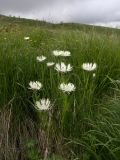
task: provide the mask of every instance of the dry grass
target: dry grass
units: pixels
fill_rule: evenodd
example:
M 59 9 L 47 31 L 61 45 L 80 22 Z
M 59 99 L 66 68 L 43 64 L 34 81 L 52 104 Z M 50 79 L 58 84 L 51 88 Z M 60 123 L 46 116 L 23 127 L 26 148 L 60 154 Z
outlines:
M 45 151 L 46 141 L 46 136 L 44 132 L 39 129 L 35 123 L 35 122 L 32 121 L 32 119 L 28 118 L 25 117 L 24 122 L 19 122 L 15 128 L 14 127 L 12 121 L 13 119 L 12 108 L 11 106 L 8 110 L 7 106 L 5 109 L 0 112 L 0 120 L 1 118 L 0 125 L 0 149 L 1 147 L 0 154 L 0 159 L 3 160 L 22 160 L 26 159 L 28 155 L 30 150 L 33 148 L 35 148 L 39 155 L 43 155 L 44 151 Z

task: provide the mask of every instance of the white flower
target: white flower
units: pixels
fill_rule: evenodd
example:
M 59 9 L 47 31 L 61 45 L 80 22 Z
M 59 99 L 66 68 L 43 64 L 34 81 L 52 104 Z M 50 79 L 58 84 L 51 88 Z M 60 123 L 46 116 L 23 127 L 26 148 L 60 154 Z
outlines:
M 24 40 L 29 40 L 31 38 L 29 37 L 24 37 Z
M 56 63 L 52 62 L 48 62 L 47 65 L 49 67 L 54 65 Z
M 120 84 L 120 80 L 116 80 L 114 81 L 118 84 Z
M 72 71 L 72 66 L 70 64 L 66 65 L 65 64 L 64 62 L 59 63 L 61 64 L 57 63 L 55 66 L 55 70 L 57 70 L 59 72 L 63 72 L 64 73 Z
M 71 56 L 71 53 L 68 51 L 55 50 L 53 52 L 54 57 L 55 56 L 62 56 L 66 57 Z
M 54 56 L 61 56 L 61 51 L 57 50 L 54 50 L 53 53 Z
M 62 51 L 61 56 L 67 57 L 72 55 L 71 54 L 69 51 L 68 51 Z
M 49 99 L 48 98 L 46 99 L 42 98 L 44 99 L 40 99 L 39 101 L 36 101 L 35 105 L 36 109 L 41 110 L 49 110 L 51 107 L 51 103 Z
M 32 81 L 31 80 L 29 84 L 30 88 L 28 89 L 36 90 L 40 90 L 42 88 L 42 84 L 40 82 L 36 81 L 37 82 Z
M 95 63 L 83 63 L 82 66 L 83 70 L 90 71 L 92 71 L 96 69 L 97 68 L 97 64 Z
M 42 55 L 43 56 L 38 56 L 36 57 L 37 61 L 41 62 L 45 60 L 46 58 L 46 57 Z
M 71 93 L 69 92 L 75 91 L 76 87 L 75 88 L 74 84 L 70 83 L 66 84 L 65 83 L 61 83 L 59 87 L 59 89 L 63 91 L 64 92 Z

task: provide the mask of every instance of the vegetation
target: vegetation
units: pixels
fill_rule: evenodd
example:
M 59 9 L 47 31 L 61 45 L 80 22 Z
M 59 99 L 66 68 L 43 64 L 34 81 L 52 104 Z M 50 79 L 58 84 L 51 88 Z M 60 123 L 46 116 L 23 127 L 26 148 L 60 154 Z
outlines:
M 10 17 L 0 16 L 0 120 L 0 160 L 36 160 L 40 159 L 53 160 L 119 160 L 120 158 L 120 30 L 76 24 L 54 24 L 43 22 Z M 52 67 L 47 67 L 46 63 L 51 61 L 57 63 L 63 62 L 66 64 L 70 63 L 73 68 L 71 72 L 64 74 L 57 72 L 52 65 Z M 46 111 L 40 111 L 35 109 L 35 101 L 36 101 L 42 98 L 49 98 L 52 104 L 51 110 Z M 61 92 L 58 87 L 61 82 L 72 83 L 76 86 L 75 91 L 69 94 Z M 43 84 L 43 88 L 39 91 L 34 91 L 29 89 L 29 81 L 39 81 Z M 96 63 L 98 68 L 94 71 L 89 72 L 82 69 L 82 64 L 87 62 Z M 70 57 L 56 57 L 51 53 L 55 50 L 66 50 L 70 51 L 71 55 Z M 36 60 L 36 57 L 43 55 L 47 57 L 47 59 L 41 63 Z M 25 41 L 24 37 L 29 37 L 29 39 Z M 96 76 L 92 76 L 94 72 Z

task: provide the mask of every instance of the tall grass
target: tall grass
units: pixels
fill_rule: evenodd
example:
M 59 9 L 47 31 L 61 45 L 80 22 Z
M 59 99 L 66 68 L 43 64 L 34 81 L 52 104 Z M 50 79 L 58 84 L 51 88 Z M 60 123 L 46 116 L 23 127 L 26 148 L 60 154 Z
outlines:
M 116 86 L 112 83 L 110 79 L 117 80 L 119 79 L 120 67 L 120 46 L 119 44 L 120 38 L 119 34 L 113 33 L 109 34 L 95 31 L 94 30 L 85 32 L 78 30 L 74 30 L 56 29 L 52 30 L 51 28 L 45 29 L 38 27 L 34 28 L 33 26 L 30 27 L 12 26 L 9 32 L 3 30 L 0 34 L 0 105 L 1 113 L 9 110 L 10 116 L 8 121 L 6 120 L 9 125 L 7 129 L 9 145 L 11 142 L 16 150 L 18 149 L 20 153 L 16 153 L 23 159 L 26 157 L 32 158 L 29 156 L 32 154 L 35 160 L 39 157 L 43 157 L 47 142 L 48 142 L 49 155 L 56 154 L 61 155 L 67 159 L 103 159 L 119 159 L 119 135 L 120 129 L 119 125 L 120 121 L 119 116 L 119 97 L 117 92 L 120 88 L 114 89 Z M 53 106 L 51 111 L 51 122 L 48 139 L 48 126 L 49 112 L 38 112 L 34 107 L 34 101 L 43 97 L 49 98 L 54 105 Z M 66 63 L 70 63 L 73 67 L 73 71 L 63 75 L 54 70 L 54 67 L 48 68 L 45 63 L 49 61 L 53 61 L 57 63 L 62 61 Z M 67 82 L 72 82 L 76 87 L 76 92 L 69 94 L 62 93 L 58 88 L 59 84 L 64 81 Z M 37 92 L 37 98 L 34 94 L 34 92 L 28 89 L 30 81 L 36 81 L 36 80 L 41 82 L 44 86 L 42 90 Z M 96 72 L 87 72 L 83 70 L 81 66 L 85 62 L 96 62 L 98 66 Z M 60 50 L 69 50 L 71 53 L 71 57 L 66 58 L 53 56 L 52 51 L 57 49 Z M 40 55 L 45 55 L 48 59 L 42 63 L 36 62 L 36 56 Z M 36 141 L 29 153 L 29 147 L 26 147 L 25 142 L 32 139 Z M 11 145 L 4 146 L 3 140 L 6 140 L 3 136 L 0 144 L 3 148 L 12 149 Z M 0 154 L 4 157 L 9 153 L 4 151 Z M 24 39 L 25 36 L 29 36 L 31 40 L 25 41 Z M 1 114 L 1 119 L 5 120 L 4 115 Z M 95 73 L 96 77 L 93 77 L 93 73 Z M 25 151 L 21 150 L 25 147 Z

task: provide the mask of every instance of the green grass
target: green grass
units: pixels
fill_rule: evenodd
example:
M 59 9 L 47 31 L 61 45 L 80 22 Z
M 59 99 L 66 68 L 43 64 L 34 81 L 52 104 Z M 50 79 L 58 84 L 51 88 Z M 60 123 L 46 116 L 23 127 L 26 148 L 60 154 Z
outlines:
M 15 160 L 20 158 L 25 159 L 36 160 L 44 157 L 45 148 L 48 144 L 49 157 L 55 160 L 59 159 L 100 160 L 119 160 L 120 154 L 120 102 L 120 86 L 113 80 L 119 80 L 120 76 L 120 31 L 116 29 L 112 29 L 75 24 L 60 24 L 54 25 L 49 23 L 22 19 L 3 17 L 1 15 L 0 20 L 0 92 L 0 117 L 2 120 L 0 127 L 2 127 L 2 140 L 0 144 L 3 149 L 0 153 L 3 159 Z M 49 68 L 45 64 L 50 61 L 70 63 L 73 67 L 73 71 L 64 75 L 59 74 L 53 67 Z M 39 98 L 49 98 L 53 104 L 52 110 L 49 112 L 38 112 L 34 107 L 34 101 L 39 100 Z M 61 92 L 58 88 L 59 84 L 64 81 L 74 83 L 76 87 L 76 91 L 68 95 Z M 96 62 L 98 66 L 95 72 L 87 72 L 82 70 L 81 65 L 85 62 Z M 43 85 L 43 89 L 35 93 L 28 89 L 30 81 L 40 81 Z M 53 56 L 51 51 L 56 50 L 69 50 L 71 53 L 71 57 L 66 58 Z M 36 56 L 40 55 L 45 55 L 48 59 L 42 63 L 36 62 Z M 49 114 L 51 114 L 51 123 L 49 129 L 48 126 Z M 29 36 L 31 40 L 25 41 L 24 39 L 25 36 Z M 53 155 L 57 155 L 58 158 L 54 158 Z M 96 77 L 91 76 L 96 73 Z

